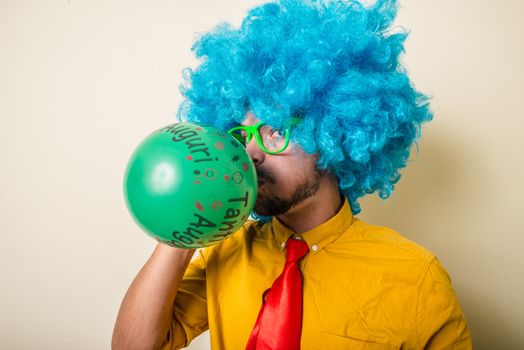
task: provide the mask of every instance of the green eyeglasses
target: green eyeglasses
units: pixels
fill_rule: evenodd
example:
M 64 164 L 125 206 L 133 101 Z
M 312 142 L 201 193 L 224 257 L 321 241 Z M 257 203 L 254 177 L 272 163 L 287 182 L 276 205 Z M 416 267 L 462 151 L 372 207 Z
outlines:
M 287 147 L 289 143 L 289 138 L 290 132 L 289 128 L 281 129 L 276 129 L 261 122 L 260 122 L 250 126 L 243 126 L 243 125 L 235 127 L 227 132 L 233 136 L 246 147 L 246 146 L 251 140 L 253 136 L 254 136 L 260 149 L 268 154 L 277 154 L 283 152 Z

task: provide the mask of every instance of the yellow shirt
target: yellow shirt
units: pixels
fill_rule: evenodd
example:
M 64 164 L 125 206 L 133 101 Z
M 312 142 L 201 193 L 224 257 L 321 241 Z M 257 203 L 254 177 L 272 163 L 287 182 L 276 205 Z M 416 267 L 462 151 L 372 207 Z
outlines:
M 388 228 L 369 225 L 352 216 L 347 199 L 340 211 L 328 221 L 302 234 L 310 250 L 300 263 L 303 279 L 303 323 L 301 343 L 301 350 L 364 349 L 472 349 L 471 336 L 447 274 L 437 259 L 430 252 Z M 284 242 L 295 233 L 274 218 L 266 224 L 250 220 L 238 232 L 219 244 L 200 250 L 198 256 L 189 266 L 177 295 L 171 327 L 164 349 L 176 349 L 184 347 L 196 336 L 209 328 L 212 350 L 243 350 L 255 323 L 262 301 L 262 294 L 281 273 L 285 259 Z

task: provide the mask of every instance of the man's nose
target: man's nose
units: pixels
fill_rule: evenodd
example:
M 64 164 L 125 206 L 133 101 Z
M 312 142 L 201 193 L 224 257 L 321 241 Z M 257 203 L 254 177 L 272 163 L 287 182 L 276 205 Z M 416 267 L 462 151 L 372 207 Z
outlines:
M 260 148 L 254 136 L 252 138 L 246 145 L 246 150 L 247 152 L 250 156 L 255 166 L 259 166 L 264 160 L 265 158 L 265 154 Z

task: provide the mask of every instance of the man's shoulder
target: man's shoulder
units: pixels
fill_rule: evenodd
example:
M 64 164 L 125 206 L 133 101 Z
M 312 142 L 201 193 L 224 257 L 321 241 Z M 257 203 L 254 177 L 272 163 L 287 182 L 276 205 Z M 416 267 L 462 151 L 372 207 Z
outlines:
M 358 275 L 373 280 L 380 280 L 387 286 L 387 282 L 402 283 L 403 288 L 416 288 L 424 281 L 446 281 L 449 285 L 449 277 L 437 258 L 430 250 L 404 236 L 395 230 L 384 226 L 372 225 L 355 218 L 350 228 L 335 243 L 333 249 L 340 256 L 344 257 L 338 262 L 345 266 L 344 271 L 353 271 Z
M 351 241 L 356 244 L 360 243 L 370 247 L 372 251 L 380 252 L 383 255 L 391 254 L 392 257 L 416 259 L 424 263 L 429 263 L 436 258 L 431 251 L 419 244 L 411 240 L 397 231 L 389 227 L 373 225 L 359 219 L 355 219 L 350 230 L 345 238 L 348 242 Z

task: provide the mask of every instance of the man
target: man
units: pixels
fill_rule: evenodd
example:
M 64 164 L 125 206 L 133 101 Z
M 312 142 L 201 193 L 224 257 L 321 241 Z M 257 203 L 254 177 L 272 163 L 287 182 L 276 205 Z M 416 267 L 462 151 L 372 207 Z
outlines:
M 395 1 L 379 1 L 367 8 L 356 2 L 283 0 L 251 9 L 238 31 L 224 24 L 198 40 L 193 49 L 204 60 L 197 70 L 186 72 L 189 83 L 183 90 L 186 100 L 179 111 L 182 118 L 216 125 L 242 137 L 258 172 L 259 188 L 254 212 L 259 220 L 246 223 L 243 228 L 220 244 L 198 251 L 196 258 L 190 263 L 194 251 L 159 245 L 131 285 L 121 306 L 113 337 L 113 348 L 126 349 L 182 348 L 203 331 L 210 329 L 212 349 L 471 349 L 471 337 L 448 276 L 436 258 L 428 251 L 387 228 L 368 225 L 353 216 L 360 211 L 358 197 L 377 191 L 382 198 L 388 197 L 400 176 L 398 170 L 405 166 L 411 145 L 418 135 L 421 123 L 431 119 L 426 98 L 412 87 L 398 60 L 405 34 L 388 32 L 396 11 Z

